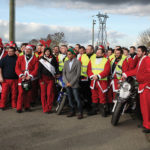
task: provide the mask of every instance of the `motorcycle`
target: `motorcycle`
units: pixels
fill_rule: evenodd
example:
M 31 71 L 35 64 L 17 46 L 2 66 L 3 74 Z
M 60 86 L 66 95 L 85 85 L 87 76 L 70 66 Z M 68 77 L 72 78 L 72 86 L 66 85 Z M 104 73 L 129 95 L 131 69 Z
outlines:
M 129 112 L 134 113 L 134 112 L 136 113 L 137 109 L 136 111 L 138 96 L 138 84 L 135 79 L 134 77 L 129 77 L 124 81 L 119 81 L 119 84 L 120 88 L 116 94 L 116 97 L 114 101 L 114 105 L 112 111 L 112 116 L 111 123 L 114 127 L 115 126 L 118 124 L 120 117 L 120 116 L 129 111 Z
M 60 87 L 61 88 L 58 94 L 57 102 L 56 111 L 57 115 L 60 115 L 62 112 L 67 99 L 67 95 L 65 87 L 65 83 L 63 81 L 62 77 L 58 77 L 60 78 L 57 80 L 57 87 Z

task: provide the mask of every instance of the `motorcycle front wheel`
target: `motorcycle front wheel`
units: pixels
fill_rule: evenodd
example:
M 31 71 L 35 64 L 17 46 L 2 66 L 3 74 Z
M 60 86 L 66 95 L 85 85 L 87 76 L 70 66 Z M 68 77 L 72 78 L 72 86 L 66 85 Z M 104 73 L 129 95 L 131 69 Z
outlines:
M 125 103 L 117 102 L 114 112 L 112 115 L 111 123 L 114 127 L 115 126 L 117 125 L 121 115 L 122 114 Z
M 56 110 L 57 115 L 60 115 L 62 111 L 65 104 L 66 99 L 66 95 L 64 94 L 60 103 L 58 103 Z

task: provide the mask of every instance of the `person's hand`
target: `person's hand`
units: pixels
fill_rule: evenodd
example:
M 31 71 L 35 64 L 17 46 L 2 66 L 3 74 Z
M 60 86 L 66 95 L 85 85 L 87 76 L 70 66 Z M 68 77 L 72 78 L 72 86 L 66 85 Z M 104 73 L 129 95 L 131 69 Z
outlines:
M 0 81 L 2 84 L 4 81 L 4 80 L 1 76 Z
M 98 78 L 96 74 L 93 78 L 93 80 L 98 80 Z
M 25 80 L 26 77 L 24 75 L 20 77 L 23 79 L 21 80 Z
M 68 87 L 71 87 L 71 84 L 69 83 L 68 82 L 66 86 Z
M 30 80 L 31 78 L 32 77 L 28 76 L 27 75 L 26 80 Z

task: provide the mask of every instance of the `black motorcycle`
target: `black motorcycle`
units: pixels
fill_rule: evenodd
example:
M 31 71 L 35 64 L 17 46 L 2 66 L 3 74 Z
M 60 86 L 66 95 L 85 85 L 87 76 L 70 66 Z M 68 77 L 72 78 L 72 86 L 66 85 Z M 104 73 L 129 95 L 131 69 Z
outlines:
M 137 113 L 137 101 L 139 100 L 138 91 L 138 84 L 134 77 L 129 77 L 124 81 L 119 81 L 120 89 L 118 91 L 116 95 L 116 97 L 114 101 L 114 106 L 112 112 L 112 116 L 111 123 L 114 127 L 115 126 L 118 124 L 121 114 L 122 115 L 127 112 L 133 113 Z

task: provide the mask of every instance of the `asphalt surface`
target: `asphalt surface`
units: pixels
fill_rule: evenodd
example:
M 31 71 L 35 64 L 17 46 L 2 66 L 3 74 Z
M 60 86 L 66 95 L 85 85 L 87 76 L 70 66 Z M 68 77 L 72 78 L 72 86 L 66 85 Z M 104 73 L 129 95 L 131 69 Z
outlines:
M 51 114 L 46 114 L 42 113 L 42 109 L 39 105 L 38 107 L 34 108 L 32 112 L 24 112 L 21 114 L 16 113 L 16 111 L 11 109 L 4 111 L 0 111 L 0 150 L 150 150 L 149 134 L 145 135 L 142 131 L 142 129 L 137 128 L 137 124 L 138 124 L 137 120 L 132 120 L 130 116 L 126 115 L 122 116 L 119 124 L 117 127 L 113 127 L 110 122 L 111 118 L 112 117 L 102 118 L 99 113 L 97 116 L 88 117 L 85 115 L 84 119 L 78 121 L 76 117 L 71 118 L 67 118 L 66 115 L 57 116 L 55 113 Z

